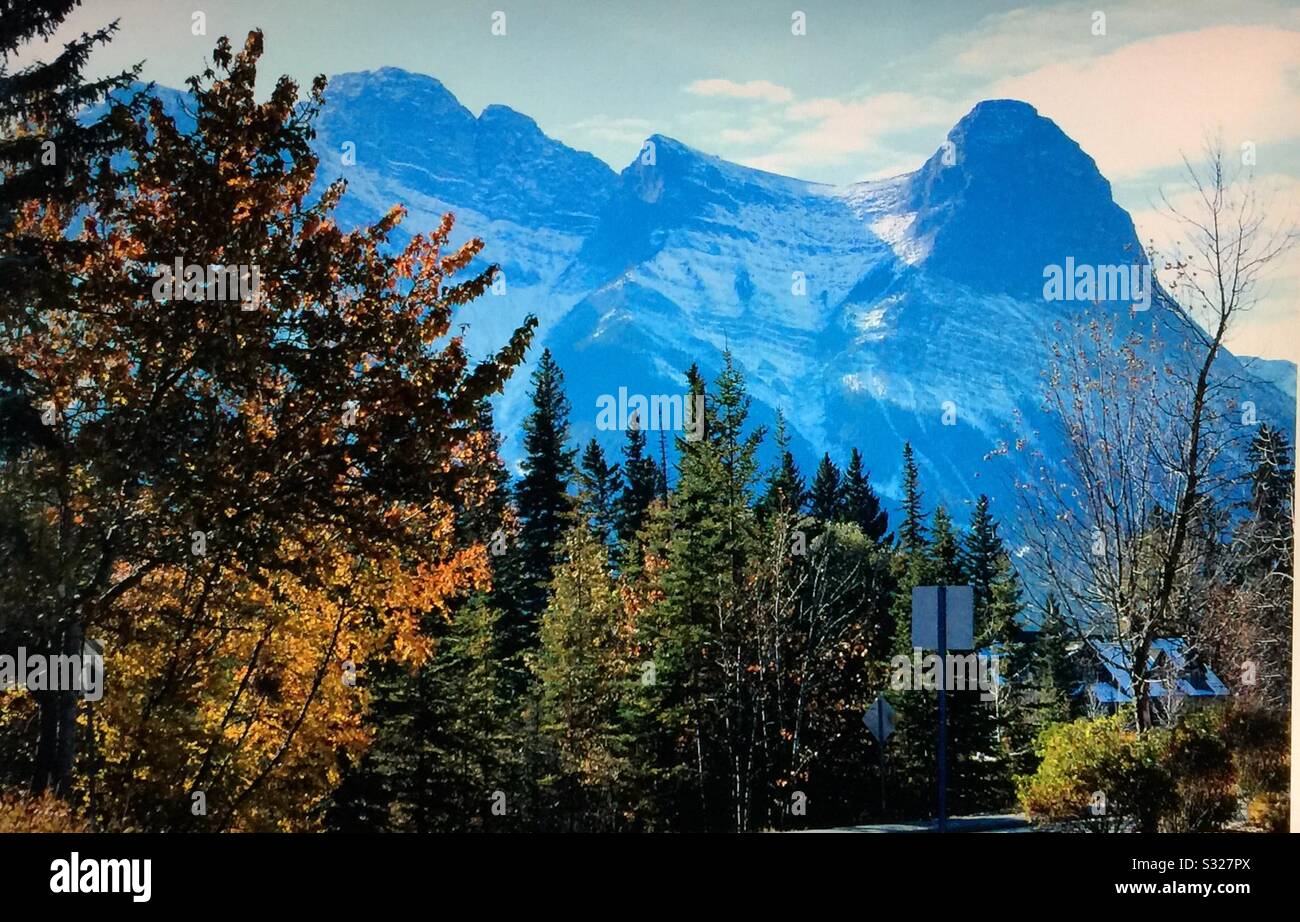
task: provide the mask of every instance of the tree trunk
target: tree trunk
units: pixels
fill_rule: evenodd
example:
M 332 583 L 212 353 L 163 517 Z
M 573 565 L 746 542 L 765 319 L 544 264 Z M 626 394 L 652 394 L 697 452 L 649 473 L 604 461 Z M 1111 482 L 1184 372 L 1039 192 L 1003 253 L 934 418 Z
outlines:
M 49 791 L 61 797 L 67 797 L 71 790 L 75 760 L 79 693 L 75 688 L 49 689 L 39 695 L 39 735 L 35 771 L 32 786 L 34 793 Z M 61 641 L 49 645 L 50 652 L 81 658 L 83 643 L 83 631 L 79 621 L 73 620 L 63 629 Z M 47 666 L 47 684 L 54 681 L 59 672 L 51 661 Z

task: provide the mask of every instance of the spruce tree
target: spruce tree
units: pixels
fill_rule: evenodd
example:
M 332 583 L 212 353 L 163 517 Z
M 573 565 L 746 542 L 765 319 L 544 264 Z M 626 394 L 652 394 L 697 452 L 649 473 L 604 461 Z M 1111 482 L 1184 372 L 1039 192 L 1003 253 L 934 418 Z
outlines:
M 965 573 L 959 559 L 960 551 L 959 540 L 950 517 L 945 507 L 940 504 L 933 513 L 929 545 L 927 551 L 933 562 L 932 578 L 940 585 L 961 585 L 966 583 Z
M 77 206 L 89 201 L 93 182 L 112 180 L 99 170 L 122 146 L 125 123 L 111 105 L 95 118 L 84 118 L 87 110 L 127 91 L 140 68 L 90 81 L 83 74 L 94 49 L 109 42 L 118 29 L 117 21 L 73 39 L 50 61 L 37 61 L 13 72 L 10 61 L 38 40 L 47 41 L 82 0 L 0 0 L 0 176 L 0 236 L 10 230 L 20 202 L 39 201 L 48 206 Z M 14 284 L 33 284 L 38 280 L 28 274 L 41 268 L 43 246 L 6 251 L 0 259 L 0 290 L 11 291 Z M 73 240 L 64 240 L 65 247 L 76 246 Z M 115 104 L 136 106 L 135 100 Z
M 613 550 L 618 521 L 619 486 L 620 474 L 618 464 L 609 465 L 598 442 L 593 438 L 588 443 L 582 455 L 578 471 L 578 481 L 579 487 L 578 502 L 582 520 L 603 545 Z
M 1289 561 L 1292 530 L 1292 511 L 1294 491 L 1294 473 L 1290 449 L 1285 432 L 1262 423 L 1247 451 L 1247 461 L 1250 466 L 1249 476 L 1248 520 L 1242 530 L 1249 571 L 1257 575 L 1276 571 L 1281 563 Z
M 486 500 L 466 503 L 466 493 L 457 493 L 457 535 L 463 542 L 484 544 L 494 551 L 504 544 L 502 532 L 510 501 L 509 472 L 500 455 L 502 440 L 495 426 L 493 410 L 490 401 L 485 398 L 478 402 L 471 438 L 481 444 L 482 450 L 474 454 L 471 478 L 481 481 L 486 489 L 474 493 L 486 493 Z
M 810 491 L 810 513 L 819 523 L 827 524 L 839 521 L 841 517 L 841 476 L 838 468 L 831 460 L 828 454 L 824 454 L 817 468 Z
M 518 809 L 503 818 L 492 815 L 488 794 L 495 790 L 519 791 L 525 785 L 520 754 L 524 747 L 515 718 L 515 708 L 502 692 L 503 684 L 496 655 L 494 628 L 497 616 L 481 594 L 459 608 L 449 625 L 441 615 L 429 616 L 430 630 L 439 637 L 436 655 L 413 675 L 397 664 L 385 666 L 369 685 L 372 698 L 370 720 L 376 738 L 358 764 L 343 766 L 343 778 L 325 815 L 328 828 L 348 832 L 441 832 L 517 829 Z
M 988 496 L 980 495 L 972 511 L 969 529 L 961 540 L 959 560 L 965 582 L 973 587 L 975 646 L 980 655 L 991 657 L 998 673 L 992 700 L 965 698 L 954 711 L 957 740 L 981 757 L 964 763 L 965 798 L 974 809 L 993 809 L 1006 804 L 1011 796 L 1013 775 L 1030 769 L 1035 730 L 1027 703 L 1033 680 L 1029 653 L 1019 621 L 1022 609 L 1019 579 L 992 515 Z
M 900 549 L 907 554 L 915 554 L 923 549 L 927 541 L 922 508 L 922 493 L 919 486 L 919 475 L 911 443 L 905 441 L 903 449 L 903 521 L 898 531 Z
M 702 438 L 677 438 L 680 476 L 668 512 L 671 530 L 662 585 L 662 600 L 652 617 L 653 653 L 659 675 L 657 708 L 681 765 L 694 767 L 672 805 L 686 827 L 725 823 L 735 829 L 736 792 L 733 757 L 744 739 L 753 739 L 752 715 L 745 711 L 736 671 L 745 669 L 742 630 L 746 570 L 759 542 L 751 501 L 758 478 L 756 454 L 762 431 L 746 432 L 750 399 L 729 354 L 724 354 L 724 367 L 716 382 L 716 396 L 707 395 L 701 373 L 693 366 L 688 373 L 688 392 L 706 397 Z
M 507 656 L 535 645 L 537 620 L 544 608 L 560 542 L 573 521 L 573 500 L 568 490 L 575 476 L 575 449 L 569 448 L 569 402 L 565 394 L 563 373 L 547 348 L 530 378 L 532 409 L 523 424 L 523 475 L 515 486 L 515 505 L 520 527 L 513 551 L 516 585 L 511 588 L 516 607 L 503 634 Z
M 845 519 L 857 525 L 867 537 L 878 543 L 884 542 L 888 528 L 888 516 L 883 508 L 879 497 L 870 483 L 869 473 L 865 471 L 860 451 L 855 447 L 851 452 L 849 463 L 845 469 L 842 486 L 842 503 Z
M 634 416 L 630 422 L 623 451 L 624 460 L 622 464 L 623 486 L 616 505 L 617 518 L 616 529 L 618 539 L 625 552 L 631 547 L 644 524 L 649 510 L 657 495 L 660 485 L 661 474 L 653 459 L 647 455 L 647 437 L 640 421 Z
M 761 520 L 781 510 L 796 515 L 802 512 L 807 496 L 804 480 L 790 449 L 790 439 L 783 414 L 778 410 L 774 435 L 779 454 L 778 462 L 767 476 L 765 490 L 756 509 Z
M 624 826 L 632 798 L 628 789 L 634 779 L 629 757 L 633 730 L 627 719 L 639 670 L 634 660 L 616 583 L 609 573 L 606 548 L 590 530 L 578 525 L 565 537 L 563 561 L 557 566 L 550 601 L 543 617 L 534 670 L 540 683 L 540 727 L 553 767 L 542 782 L 543 820 L 547 828 L 569 831 L 616 831 Z
M 1294 472 L 1290 446 L 1283 431 L 1263 424 L 1253 439 L 1247 453 L 1249 494 L 1245 512 L 1235 530 L 1232 550 L 1235 578 L 1244 611 L 1237 628 L 1244 643 L 1238 642 L 1235 649 L 1222 649 L 1219 655 L 1254 663 L 1257 681 L 1248 691 L 1254 698 L 1272 706 L 1285 707 L 1289 699 L 1292 642 L 1294 555 L 1293 509 L 1294 499 Z

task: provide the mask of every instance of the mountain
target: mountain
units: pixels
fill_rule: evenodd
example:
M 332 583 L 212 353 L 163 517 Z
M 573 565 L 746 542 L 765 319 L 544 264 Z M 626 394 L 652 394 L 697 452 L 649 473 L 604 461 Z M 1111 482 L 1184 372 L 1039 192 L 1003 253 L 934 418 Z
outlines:
M 1267 359 L 1243 356 L 1242 361 L 1248 372 L 1255 378 L 1275 387 L 1294 401 L 1297 395 L 1297 363 L 1282 359 Z
M 503 266 L 506 290 L 466 309 L 469 347 L 484 354 L 529 312 L 540 317 L 539 342 L 553 350 L 567 377 L 576 440 L 595 436 L 616 452 L 624 434 L 598 430 L 598 401 L 612 396 L 681 394 L 684 370 L 694 361 L 712 378 L 728 348 L 748 378 L 755 422 L 769 425 L 779 407 L 790 422 L 797 456 L 807 472 L 825 450 L 842 463 L 856 445 L 886 496 L 899 495 L 901 441 L 915 444 L 929 506 L 941 500 L 956 508 L 983 492 L 1009 503 L 1014 470 L 985 460 L 998 445 L 1041 423 L 1041 378 L 1058 322 L 1069 320 L 1081 305 L 1044 300 L 1044 267 L 1065 264 L 1146 265 L 1130 216 L 1114 202 L 1109 184 L 1084 150 L 1023 101 L 990 100 L 973 107 L 916 173 L 839 188 L 766 173 L 722 160 L 660 135 L 651 136 L 634 162 L 616 174 L 600 161 L 546 136 L 529 117 L 498 105 L 473 115 L 437 79 L 387 68 L 333 77 L 318 128 L 322 183 L 342 175 L 350 184 L 340 215 L 344 224 L 373 221 L 398 201 L 409 208 L 408 233 L 433 227 L 445 211 L 456 212 L 458 234 L 486 240 L 484 259 Z M 1294 432 L 1294 403 L 1256 363 L 1258 417 Z M 509 459 L 518 460 L 518 424 L 525 409 L 527 374 L 519 374 L 497 410 Z M 1124 302 L 1110 304 L 1121 327 L 1151 322 Z M 1224 357 L 1223 375 L 1244 371 L 1234 357 Z M 1041 435 L 1045 453 L 1053 452 L 1050 434 Z

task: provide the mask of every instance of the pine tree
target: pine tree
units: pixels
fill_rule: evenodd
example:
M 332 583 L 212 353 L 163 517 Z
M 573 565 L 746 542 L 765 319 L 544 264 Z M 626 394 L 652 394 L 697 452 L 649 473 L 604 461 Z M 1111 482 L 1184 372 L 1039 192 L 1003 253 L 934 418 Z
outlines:
M 855 447 L 851 452 L 849 463 L 845 470 L 842 487 L 842 503 L 846 520 L 857 525 L 867 537 L 878 543 L 885 542 L 888 526 L 888 516 L 870 482 L 869 475 L 864 469 L 862 455 Z
M 140 68 L 88 81 L 83 74 L 94 49 L 108 43 L 119 28 L 116 22 L 70 40 L 53 60 L 34 62 L 13 73 L 9 62 L 38 39 L 48 40 L 82 0 L 0 0 L 0 130 L 0 225 L 0 236 L 11 230 L 20 202 L 41 201 L 46 207 L 77 206 L 91 199 L 92 184 L 112 180 L 99 170 L 124 144 L 124 123 L 114 106 L 135 107 L 136 101 L 116 102 L 95 118 L 83 118 L 87 110 L 128 91 Z M 40 259 L 48 244 L 5 252 L 0 258 L 0 289 L 10 292 L 13 284 L 36 282 L 28 273 L 50 267 Z M 76 247 L 75 240 L 64 240 L 64 247 Z
M 910 442 L 905 442 L 903 449 L 903 512 L 904 518 L 898 532 L 900 548 L 906 554 L 918 553 L 926 544 L 926 536 L 922 506 L 922 493 L 919 486 L 919 474 Z
M 702 438 L 678 438 L 679 478 L 668 509 L 671 532 L 662 580 L 662 598 L 649 624 L 658 674 L 656 710 L 672 743 L 677 764 L 692 767 L 672 796 L 672 808 L 686 828 L 725 822 L 734 829 L 737 793 L 733 757 L 740 738 L 753 739 L 736 674 L 746 668 L 738 634 L 744 610 L 745 573 L 759 539 L 751 505 L 757 478 L 756 453 L 762 431 L 746 433 L 750 399 L 729 354 L 724 354 L 724 367 L 716 382 L 716 397 L 707 394 L 701 372 L 694 366 L 687 372 L 688 394 L 705 396 Z
M 614 831 L 623 826 L 631 796 L 628 788 L 633 779 L 629 755 L 633 735 L 626 719 L 639 671 L 633 659 L 617 587 L 608 570 L 606 549 L 592 532 L 579 525 L 565 537 L 565 560 L 557 566 L 549 604 L 542 618 L 539 649 L 533 667 L 540 683 L 541 731 L 553 757 L 554 769 L 543 781 L 543 810 L 547 827 L 567 830 Z
M 954 529 L 952 521 L 945 507 L 940 504 L 933 513 L 928 547 L 927 551 L 933 562 L 932 577 L 939 585 L 961 585 L 966 583 L 966 577 L 959 559 L 960 551 L 959 539 Z
M 1229 615 L 1233 623 L 1231 644 L 1224 646 L 1216 653 L 1231 662 L 1252 662 L 1257 677 L 1254 685 L 1241 689 L 1267 706 L 1285 707 L 1289 699 L 1292 639 L 1294 564 L 1294 534 L 1293 530 L 1294 472 L 1290 446 L 1283 431 L 1263 424 L 1253 438 L 1247 454 L 1249 494 L 1245 512 L 1235 530 L 1231 551 L 1235 578 L 1238 614 Z
M 519 533 L 513 550 L 516 584 L 511 590 L 517 608 L 508 614 L 510 622 L 502 633 L 507 656 L 536 645 L 536 621 L 544 609 L 560 541 L 573 522 L 573 500 L 568 490 L 575 474 L 575 449 L 569 448 L 569 402 L 564 392 L 564 376 L 549 350 L 545 350 L 530 378 L 532 410 L 523 423 L 523 475 L 515 487 L 516 512 L 519 520 Z
M 817 468 L 810 491 L 810 512 L 814 519 L 823 524 L 832 523 L 841 520 L 841 476 L 838 468 L 831 460 L 828 454 L 824 454 Z
M 1073 692 L 1079 680 L 1068 653 L 1072 636 L 1066 625 L 1055 596 L 1049 593 L 1045 600 L 1038 630 L 1028 632 L 1026 658 L 1030 665 L 1028 715 L 1030 726 L 1035 734 L 1051 723 L 1066 722 L 1076 716 Z M 1033 764 L 1032 759 L 1026 761 L 1024 771 L 1032 770 Z
M 474 453 L 474 463 L 467 476 L 482 485 L 482 489 L 457 493 L 457 536 L 465 543 L 482 543 L 494 551 L 504 543 L 502 532 L 510 503 L 509 472 L 500 455 L 502 440 L 495 426 L 493 410 L 488 398 L 478 401 L 471 439 L 481 446 L 481 450 Z
M 954 713 L 959 738 L 973 750 L 982 752 L 982 759 L 966 768 L 968 802 L 980 809 L 996 808 L 1011 797 L 1013 774 L 1029 770 L 1036 729 L 1026 701 L 1034 680 L 1029 654 L 1019 622 L 1022 610 L 1019 579 L 992 515 L 988 496 L 980 495 L 972 512 L 969 529 L 962 539 L 959 558 L 965 581 L 974 588 L 975 648 L 996 663 L 998 678 L 993 702 L 964 700 Z
M 617 501 L 617 537 L 625 553 L 633 544 L 637 535 L 645 523 L 648 512 L 659 491 L 661 474 L 652 458 L 647 456 L 647 438 L 639 420 L 634 417 L 630 422 L 623 451 L 624 460 L 621 466 L 624 481 L 621 493 Z
M 1247 452 L 1247 461 L 1250 466 L 1249 477 L 1248 523 L 1242 530 L 1249 569 L 1257 574 L 1276 571 L 1281 563 L 1289 560 L 1292 529 L 1292 512 L 1295 477 L 1291 459 L 1291 452 L 1285 432 L 1262 423 Z
M 497 616 L 481 594 L 459 609 L 450 624 L 430 627 L 441 635 L 435 657 L 413 675 L 396 664 L 383 669 L 373 682 L 370 720 L 377 737 L 358 764 L 343 766 L 343 778 L 325 818 L 329 828 L 349 832 L 444 832 L 517 828 L 518 809 L 504 819 L 491 815 L 490 796 L 496 790 L 516 791 L 523 788 L 522 742 L 511 703 L 503 695 L 494 631 Z
M 807 498 L 804 480 L 790 449 L 790 439 L 783 414 L 778 410 L 774 435 L 779 454 L 778 461 L 767 477 L 765 491 L 759 502 L 757 510 L 761 520 L 781 510 L 797 515 L 801 513 Z
M 581 458 L 578 473 L 579 492 L 578 502 L 582 520 L 603 544 L 613 550 L 618 520 L 619 490 L 620 473 L 618 464 L 609 465 L 598 442 L 593 438 L 588 443 Z

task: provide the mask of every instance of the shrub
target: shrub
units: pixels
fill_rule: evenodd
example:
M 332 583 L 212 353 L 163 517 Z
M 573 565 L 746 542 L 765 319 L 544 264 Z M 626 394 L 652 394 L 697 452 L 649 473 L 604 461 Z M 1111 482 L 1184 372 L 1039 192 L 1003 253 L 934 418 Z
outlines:
M 1171 730 L 1158 733 L 1163 749 L 1163 761 L 1171 773 L 1174 783 L 1174 799 L 1161 818 L 1161 830 L 1173 832 L 1201 832 L 1219 829 L 1236 815 L 1238 806 L 1238 789 L 1231 750 L 1222 736 L 1222 713 L 1216 709 L 1191 713 Z
M 1252 825 L 1271 832 L 1287 831 L 1289 821 L 1289 792 L 1290 772 L 1288 715 L 1249 706 L 1235 705 L 1225 710 L 1222 721 L 1222 736 L 1232 755 L 1240 795 L 1248 801 L 1247 820 Z
M 1085 719 L 1047 726 L 1038 739 L 1037 751 L 1041 760 L 1036 773 L 1017 778 L 1017 790 L 1025 812 L 1036 820 L 1051 822 L 1083 822 L 1093 831 L 1156 831 L 1162 813 L 1172 805 L 1175 795 L 1175 778 L 1163 761 L 1162 740 L 1152 732 L 1140 736 L 1127 728 L 1123 714 L 1097 719 Z
M 84 821 L 80 819 L 66 802 L 48 793 L 38 797 L 17 793 L 0 794 L 0 833 L 35 832 L 39 833 L 60 832 L 83 832 L 90 831 Z
M 1285 716 L 1233 706 L 1192 711 L 1170 729 L 1154 729 L 1140 736 L 1128 727 L 1130 714 L 1048 726 L 1040 736 L 1037 749 L 1042 761 L 1035 773 L 1016 779 L 1022 807 L 1030 817 L 1047 822 L 1085 822 L 1090 829 L 1110 831 L 1124 830 L 1198 832 L 1220 829 L 1237 815 L 1242 798 L 1248 799 L 1247 818 L 1253 825 L 1271 830 L 1286 828 L 1289 771 Z

